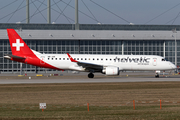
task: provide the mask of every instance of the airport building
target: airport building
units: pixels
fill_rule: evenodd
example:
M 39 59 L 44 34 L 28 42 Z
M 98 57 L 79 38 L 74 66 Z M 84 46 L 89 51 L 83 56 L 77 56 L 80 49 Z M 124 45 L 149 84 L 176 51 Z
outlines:
M 29 13 L 30 5 L 29 0 L 26 0 L 26 23 L 16 23 L 12 24 L 6 23 L 0 23 L 0 69 L 1 73 L 15 73 L 20 71 L 20 63 L 8 60 L 2 57 L 6 54 L 11 54 L 11 49 L 10 47 L 6 29 L 11 28 L 15 29 L 18 33 L 31 49 L 35 50 L 42 53 L 59 54 L 64 54 L 68 53 L 73 54 L 105 54 L 128 55 L 155 55 L 164 56 L 168 60 L 172 62 L 178 66 L 180 65 L 180 25 L 137 25 L 131 24 L 127 25 L 103 24 L 79 24 L 78 15 L 78 0 L 75 0 L 75 24 L 51 24 L 51 0 L 47 0 L 47 24 L 34 24 L 30 23 L 30 11 Z M 55 71 L 49 69 L 41 68 L 25 64 L 22 64 L 23 72 L 35 73 Z
M 73 54 L 106 54 L 129 55 L 155 55 L 164 56 L 168 60 L 174 63 L 176 63 L 178 67 L 180 64 L 180 32 L 179 34 L 180 26 L 178 25 L 114 25 L 92 24 L 79 24 L 79 30 L 75 30 L 75 24 L 0 24 L 0 68 L 2 73 L 15 73 L 20 71 L 20 63 L 8 60 L 2 57 L 6 54 L 11 54 L 11 51 L 9 43 L 6 29 L 11 28 L 15 29 L 31 49 L 35 50 L 42 53 L 60 54 L 64 54 L 68 53 Z M 41 68 L 25 64 L 23 64 L 23 71 L 29 73 L 40 73 L 45 71 L 47 72 L 54 71 L 49 69 Z M 177 44 L 177 63 L 175 57 L 175 40 Z

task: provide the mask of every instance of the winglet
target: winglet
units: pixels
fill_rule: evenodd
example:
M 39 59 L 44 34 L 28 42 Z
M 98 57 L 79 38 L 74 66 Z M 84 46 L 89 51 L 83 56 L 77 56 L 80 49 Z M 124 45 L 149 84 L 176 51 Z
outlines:
M 68 52 L 67 54 L 69 58 L 70 58 L 71 62 L 79 62 L 75 60 L 69 55 L 69 54 Z

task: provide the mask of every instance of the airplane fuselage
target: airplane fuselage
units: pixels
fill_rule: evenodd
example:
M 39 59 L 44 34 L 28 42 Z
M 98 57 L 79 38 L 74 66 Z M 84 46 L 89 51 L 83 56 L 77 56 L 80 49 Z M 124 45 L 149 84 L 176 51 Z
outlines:
M 120 68 L 118 69 L 121 70 L 134 70 L 132 71 L 141 70 L 172 70 L 175 66 L 171 62 L 167 61 L 162 57 L 161 56 L 147 55 L 91 55 L 75 54 L 70 55 L 76 60 L 80 62 L 96 64 L 100 65 L 104 67 L 111 66 Z M 87 71 L 87 70 L 80 66 L 79 66 L 74 62 L 72 62 L 66 54 L 37 54 L 37 57 L 41 60 L 42 60 L 40 64 L 42 65 L 45 63 L 47 63 L 60 69 L 68 70 Z

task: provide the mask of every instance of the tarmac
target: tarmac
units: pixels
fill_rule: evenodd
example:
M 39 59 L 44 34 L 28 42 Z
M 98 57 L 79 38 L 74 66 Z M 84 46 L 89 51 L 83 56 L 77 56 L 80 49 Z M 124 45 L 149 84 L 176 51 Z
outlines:
M 98 73 L 94 75 L 96 76 L 93 78 L 88 78 L 87 75 L 89 73 L 82 73 L 76 74 L 64 72 L 65 73 L 55 74 L 57 76 L 53 76 L 53 74 L 40 74 L 43 76 L 36 76 L 36 74 L 27 74 L 27 76 L 18 76 L 18 74 L 1 74 L 0 77 L 0 84 L 44 84 L 63 83 L 106 83 L 133 82 L 171 82 L 169 81 L 174 82 L 176 81 L 180 82 L 180 75 L 165 74 L 160 76 L 159 78 L 155 78 L 154 73 L 152 72 L 125 72 L 118 76 L 106 76 L 102 74 Z

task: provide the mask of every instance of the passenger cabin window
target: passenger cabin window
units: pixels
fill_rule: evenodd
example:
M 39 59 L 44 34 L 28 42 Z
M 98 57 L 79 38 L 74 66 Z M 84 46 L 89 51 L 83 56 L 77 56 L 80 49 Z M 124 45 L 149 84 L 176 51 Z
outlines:
M 65 58 L 62 59 L 65 60 Z
M 83 58 L 80 59 L 83 60 Z
M 57 58 L 56 59 L 57 61 Z
M 61 58 L 58 59 L 61 60 Z
M 49 57 L 48 60 L 50 59 Z
M 69 58 L 66 59 L 69 60 Z

